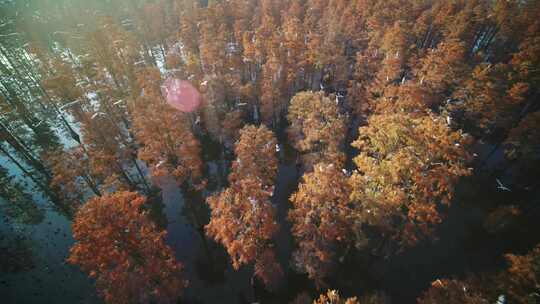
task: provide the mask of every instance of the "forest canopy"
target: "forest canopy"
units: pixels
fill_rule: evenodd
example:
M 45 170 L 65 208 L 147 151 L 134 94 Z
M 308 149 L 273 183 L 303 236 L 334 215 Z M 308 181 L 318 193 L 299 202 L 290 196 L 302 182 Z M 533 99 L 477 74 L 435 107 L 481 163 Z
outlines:
M 248 273 L 241 296 L 246 302 L 279 303 L 535 303 L 540 301 L 540 239 L 538 235 L 540 158 L 540 0 L 165 0 L 55 1 L 0 0 L 0 214 L 8 227 L 37 227 L 54 213 L 71 222 L 73 239 L 67 260 L 91 278 L 101 299 L 107 303 L 199 303 L 208 286 L 190 291 L 190 284 L 201 285 L 178 242 L 173 223 L 181 216 L 165 211 L 170 204 L 180 204 L 192 232 L 203 246 L 212 276 Z M 163 181 L 171 181 L 183 200 L 163 203 L 168 194 Z M 235 304 L 239 299 L 222 299 Z

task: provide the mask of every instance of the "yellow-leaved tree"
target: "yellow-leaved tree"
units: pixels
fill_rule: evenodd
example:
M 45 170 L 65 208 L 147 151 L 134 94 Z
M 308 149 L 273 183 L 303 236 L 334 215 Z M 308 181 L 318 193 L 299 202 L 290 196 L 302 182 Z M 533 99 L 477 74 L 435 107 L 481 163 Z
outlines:
M 465 147 L 470 141 L 466 135 L 459 131 L 453 131 L 442 118 L 429 114 L 418 117 L 404 113 L 375 115 L 371 116 L 367 125 L 359 128 L 359 137 L 352 145 L 361 151 L 354 159 L 357 169 L 350 178 L 352 189 L 351 199 L 355 202 L 357 222 L 376 226 L 385 238 L 392 237 L 401 247 L 415 244 L 423 238 L 431 235 L 436 225 L 442 221 L 444 214 L 442 207 L 450 204 L 454 192 L 454 188 L 459 178 L 471 174 L 467 164 L 471 157 Z
M 287 117 L 290 123 L 290 126 L 287 132 L 292 145 L 300 152 L 303 163 L 307 170 L 311 170 L 315 164 L 322 162 L 335 164 L 338 167 L 342 167 L 345 161 L 345 156 L 341 149 L 346 133 L 346 117 L 339 113 L 339 109 L 337 103 L 325 95 L 324 92 L 310 92 L 299 92 L 292 98 Z

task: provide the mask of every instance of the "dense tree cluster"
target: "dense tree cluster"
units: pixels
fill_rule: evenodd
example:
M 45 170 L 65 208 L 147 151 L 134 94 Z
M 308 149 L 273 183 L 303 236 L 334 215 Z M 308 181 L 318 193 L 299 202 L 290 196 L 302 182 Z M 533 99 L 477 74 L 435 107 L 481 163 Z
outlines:
M 97 289 L 108 303 L 170 303 L 175 301 L 180 295 L 185 285 L 182 275 L 182 265 L 177 262 L 171 249 L 165 244 L 164 239 L 166 232 L 158 230 L 155 224 L 148 218 L 148 214 L 142 210 L 147 198 L 133 192 L 116 192 L 116 194 L 93 198 L 80 208 L 75 218 L 73 226 L 73 234 L 76 241 L 75 245 L 71 248 L 68 262 L 78 265 L 92 277 L 96 278 Z
M 292 97 L 287 117 L 291 125 L 288 130 L 289 138 L 293 146 L 301 153 L 304 165 L 307 169 L 311 169 L 316 164 L 322 162 L 336 165 L 341 168 L 344 164 L 345 158 L 342 147 L 346 134 L 346 120 L 339 112 L 338 104 L 329 98 L 322 92 L 301 92 Z
M 357 210 L 361 218 L 371 224 L 380 227 L 383 234 L 387 234 L 404 244 L 412 245 L 424 236 L 431 234 L 433 230 L 442 220 L 443 216 L 439 210 L 440 205 L 450 204 L 456 183 L 459 177 L 471 174 L 467 166 L 470 156 L 466 149 L 468 139 L 460 132 L 452 131 L 443 119 L 432 115 L 417 117 L 406 114 L 398 114 L 372 115 L 368 121 L 368 125 L 359 129 L 360 137 L 351 144 L 362 152 L 353 159 L 358 169 L 351 177 L 353 191 L 350 197 L 358 203 Z
M 167 105 L 161 94 L 159 87 L 161 82 L 159 71 L 155 69 L 146 71 L 140 78 L 141 86 L 144 92 L 135 102 L 132 106 L 133 128 L 135 135 L 141 146 L 138 150 L 138 157 L 148 165 L 153 176 L 163 176 L 172 175 L 180 185 L 186 182 L 190 185 L 196 187 L 202 186 L 202 164 L 200 148 L 200 143 L 193 133 L 188 119 L 175 111 L 171 111 L 171 107 Z
M 198 214 L 206 236 L 224 247 L 236 271 L 243 265 L 253 266 L 253 274 L 273 292 L 287 271 L 277 257 L 279 231 L 291 234 L 294 245 L 290 259 L 293 270 L 306 274 L 318 287 L 340 283 L 336 273 L 345 261 L 366 264 L 376 256 L 385 261 L 419 245 L 435 242 L 441 225 L 456 205 L 483 214 L 487 233 L 524 231 L 539 218 L 536 202 L 540 166 L 540 1 L 530 0 L 218 0 L 119 0 L 78 4 L 72 1 L 57 1 L 49 7 L 39 3 L 8 2 L 0 12 L 0 159 L 0 211 L 14 223 L 37 224 L 44 218 L 43 206 L 37 206 L 31 193 L 37 192 L 48 198 L 54 209 L 72 219 L 75 241 L 68 260 L 96 279 L 98 290 L 109 303 L 176 302 L 185 286 L 181 265 L 146 210 L 148 201 L 155 200 L 154 177 L 172 177 L 184 192 L 193 192 L 202 198 L 196 213 L 204 213 L 204 200 L 210 208 L 208 214 Z M 507 252 L 507 266 L 480 274 L 436 279 L 418 298 L 418 303 L 493 303 L 500 294 L 517 303 L 533 301 L 539 292 L 538 261 L 538 237 L 522 234 L 516 248 L 500 246 L 499 259 Z M 168 80 L 185 80 L 201 93 L 202 105 L 190 112 L 180 112 L 170 105 L 164 87 Z M 278 170 L 295 166 L 302 178 L 286 202 L 274 198 Z M 314 303 L 385 303 L 384 296 L 342 300 L 336 291 L 328 291 Z M 504 225 L 510 217 L 519 224 Z M 475 194 L 464 193 L 469 186 Z
M 246 126 L 240 132 L 240 138 L 235 147 L 236 160 L 232 166 L 232 171 L 229 177 L 230 187 L 218 194 L 207 199 L 211 209 L 211 221 L 205 228 L 208 235 L 225 246 L 232 260 L 233 266 L 236 270 L 244 264 L 254 263 L 254 274 L 263 281 L 268 288 L 275 286 L 282 275 L 282 270 L 276 258 L 272 240 L 279 228 L 275 215 L 275 209 L 270 199 L 273 193 L 273 184 L 277 171 L 277 159 L 275 155 L 275 149 L 276 141 L 271 131 L 264 127 Z
M 352 239 L 354 235 L 352 230 L 353 226 L 352 210 L 349 201 L 350 189 L 345 176 L 334 164 L 327 164 L 321 163 L 316 165 L 313 172 L 305 174 L 297 192 L 290 197 L 292 208 L 289 213 L 289 218 L 293 224 L 291 231 L 298 244 L 298 248 L 293 254 L 293 259 L 296 266 L 307 274 L 319 284 L 323 284 L 323 278 L 331 272 L 332 266 L 336 261 L 335 255 L 339 252 L 339 247 L 345 247 Z

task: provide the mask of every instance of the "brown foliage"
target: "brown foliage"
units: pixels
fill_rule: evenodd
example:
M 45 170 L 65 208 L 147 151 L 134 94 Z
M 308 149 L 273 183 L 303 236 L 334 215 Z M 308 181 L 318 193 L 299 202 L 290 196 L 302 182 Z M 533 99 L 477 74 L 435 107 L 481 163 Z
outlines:
M 317 163 L 322 162 L 334 164 L 338 167 L 342 167 L 345 160 L 345 155 L 341 150 L 346 132 L 346 120 L 344 115 L 340 114 L 337 104 L 332 100 L 325 96 L 323 92 L 300 92 L 292 98 L 287 117 L 290 123 L 289 129 L 287 130 L 289 138 L 292 144 L 302 155 L 303 162 L 306 168 L 310 169 Z
M 323 279 L 329 275 L 336 261 L 336 256 L 340 247 L 344 247 L 352 240 L 353 234 L 351 230 L 352 226 L 352 211 L 349 206 L 350 189 L 345 176 L 335 165 L 321 163 L 316 165 L 313 172 L 305 174 L 297 192 L 292 195 L 290 199 L 292 206 L 288 216 L 293 225 L 291 231 L 299 247 L 293 253 L 294 264 L 300 271 L 306 272 L 319 286 L 324 284 Z
M 435 94 L 444 94 L 447 90 L 451 89 L 457 85 L 467 72 L 467 66 L 464 61 L 466 53 L 464 43 L 458 40 L 447 40 L 440 43 L 436 48 L 428 50 L 426 55 L 422 57 L 413 71 L 418 81 L 427 87 L 430 93 Z
M 82 202 L 86 191 L 91 191 L 100 196 L 99 183 L 104 179 L 92 174 L 88 158 L 85 154 L 81 147 L 76 147 L 66 151 L 54 151 L 46 155 L 45 159 L 51 169 L 53 176 L 50 185 L 53 189 L 59 189 L 59 193 L 63 199 L 69 201 L 69 204 L 73 210 L 76 210 Z
M 89 165 L 93 174 L 106 177 L 103 182 L 105 188 L 109 188 L 117 190 L 125 190 L 134 188 L 135 183 L 131 176 L 127 173 L 133 160 L 133 154 L 135 151 L 130 139 L 121 127 L 117 123 L 116 119 L 103 112 L 95 112 L 97 113 L 84 112 L 80 113 L 82 120 L 81 129 L 84 140 L 85 149 L 88 156 Z
M 422 238 L 431 235 L 436 225 L 441 222 L 444 215 L 440 211 L 440 206 L 450 204 L 456 183 L 461 176 L 470 175 L 470 170 L 465 166 L 471 157 L 465 149 L 469 139 L 460 132 L 453 132 L 441 118 L 431 115 L 427 115 L 415 118 L 409 114 L 383 114 L 370 116 L 367 126 L 359 128 L 360 136 L 353 144 L 361 153 L 353 159 L 358 168 L 351 178 L 351 182 L 353 189 L 351 197 L 356 203 L 356 211 L 360 221 L 379 227 L 383 235 L 391 236 L 403 245 L 412 245 Z
M 137 139 L 142 145 L 138 150 L 138 157 L 147 163 L 154 176 L 172 175 L 180 185 L 186 181 L 191 185 L 198 187 L 203 186 L 201 152 L 199 142 L 191 131 L 191 126 L 187 117 L 166 104 L 156 88 L 156 83 L 159 79 L 143 81 L 144 95 L 139 98 L 132 110 L 133 120 L 133 130 Z
M 515 301 L 515 303 L 534 303 L 540 291 L 540 245 L 538 245 L 525 255 L 519 255 L 509 254 L 505 256 L 510 265 L 506 275 L 503 275 L 504 285 L 505 288 L 508 292 L 511 300 Z
M 165 243 L 164 239 L 166 232 L 158 230 L 155 225 L 141 209 L 147 199 L 133 192 L 119 192 L 91 199 L 78 210 L 73 226 L 73 234 L 76 242 L 71 249 L 68 262 L 77 265 L 91 277 L 96 279 L 97 289 L 107 303 L 171 303 L 176 301 L 186 284 L 182 277 L 182 265 L 176 261 L 173 251 Z
M 465 119 L 471 124 L 488 134 L 500 128 L 508 129 L 515 121 L 519 114 L 521 104 L 528 89 L 527 83 L 511 81 L 508 79 L 509 67 L 501 64 L 493 66 L 488 64 L 483 64 L 475 67 L 470 78 L 465 81 L 463 85 L 455 92 L 454 96 L 462 101 L 452 107 L 463 111 Z
M 234 150 L 237 157 L 232 166 L 232 171 L 229 176 L 229 180 L 232 186 L 237 182 L 247 178 L 253 178 L 258 180 L 265 189 L 271 187 L 274 183 L 277 172 L 278 161 L 275 155 L 275 148 L 277 141 L 272 132 L 263 126 L 259 127 L 248 125 L 240 130 L 240 137 L 236 144 Z
M 387 86 L 383 96 L 379 98 L 373 103 L 372 108 L 374 113 L 385 113 L 390 114 L 397 111 L 406 112 L 416 116 L 420 115 L 424 115 L 427 110 L 434 107 L 436 99 L 434 95 L 430 94 L 428 89 L 419 84 L 411 82 L 405 82 L 407 83 L 396 86 Z
M 211 221 L 206 227 L 207 235 L 223 245 L 231 257 L 234 269 L 239 269 L 242 265 L 254 263 L 254 275 L 261 279 L 270 290 L 276 285 L 283 274 L 281 267 L 276 259 L 273 247 L 272 240 L 279 228 L 275 218 L 275 209 L 270 200 L 273 193 L 273 181 L 277 172 L 277 160 L 275 156 L 275 145 L 276 141 L 272 133 L 265 127 L 246 126 L 240 132 L 240 140 L 236 143 L 235 152 L 238 158 L 233 164 L 232 171 L 229 177 L 230 187 L 216 195 L 209 197 L 207 201 L 211 209 Z
M 240 80 L 234 79 L 225 79 L 214 75 L 212 76 L 206 76 L 201 84 L 201 90 L 204 97 L 204 103 L 202 109 L 202 119 L 206 129 L 215 140 L 229 147 L 231 147 L 238 137 L 238 133 L 243 124 L 243 117 L 244 113 L 240 109 L 236 109 L 227 99 L 227 94 L 233 94 L 234 90 L 242 91 L 242 88 L 233 87 L 233 83 L 238 84 Z M 242 100 L 247 101 L 248 96 L 242 96 Z M 239 91 L 237 95 L 243 95 Z

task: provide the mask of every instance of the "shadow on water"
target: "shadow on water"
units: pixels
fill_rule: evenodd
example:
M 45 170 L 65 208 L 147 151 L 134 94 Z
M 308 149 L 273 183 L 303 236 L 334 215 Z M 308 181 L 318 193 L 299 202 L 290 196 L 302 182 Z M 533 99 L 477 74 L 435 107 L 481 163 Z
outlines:
M 228 255 L 222 246 L 207 238 L 204 233 L 204 226 L 209 222 L 209 210 L 200 192 L 189 191 L 186 187 L 179 187 L 171 177 L 160 178 L 155 182 L 161 189 L 168 234 L 166 240 L 176 253 L 176 258 L 184 264 L 186 276 L 190 282 L 182 302 L 189 303 L 251 303 L 255 302 L 266 303 L 283 303 L 292 301 L 298 292 L 306 290 L 313 290 L 313 285 L 306 276 L 295 273 L 289 266 L 290 255 L 293 248 L 293 241 L 290 232 L 290 225 L 286 219 L 289 206 L 288 198 L 297 188 L 299 174 L 296 164 L 296 154 L 291 147 L 282 144 L 281 163 L 278 169 L 275 191 L 271 201 L 276 207 L 276 215 L 281 227 L 275 241 L 279 261 L 284 269 L 285 275 L 276 293 L 269 293 L 258 280 L 252 280 L 252 266 L 243 266 L 237 272 L 233 269 Z
M 374 255 L 371 251 L 360 252 L 350 251 L 329 281 L 331 288 L 339 289 L 344 296 L 361 295 L 369 291 L 382 290 L 390 295 L 394 303 L 415 303 L 415 299 L 436 279 L 454 276 L 463 276 L 470 272 L 492 271 L 505 265 L 504 254 L 508 252 L 524 252 L 530 249 L 533 243 L 540 241 L 540 236 L 531 237 L 530 231 L 536 231 L 540 209 L 529 205 L 539 193 L 518 191 L 514 187 L 512 192 L 498 192 L 493 176 L 481 173 L 463 180 L 457 188 L 457 192 L 447 218 L 437 230 L 438 240 L 422 243 L 397 255 L 387 257 Z M 290 206 L 289 197 L 297 188 L 301 173 L 297 163 L 297 154 L 285 141 L 282 131 L 280 138 L 280 162 L 272 202 L 276 208 L 276 215 L 281 227 L 275 241 L 278 258 L 285 275 L 275 293 L 267 292 L 259 281 L 252 279 L 253 267 L 245 266 L 237 271 L 233 269 L 228 255 L 222 246 L 205 237 L 204 226 L 209 222 L 209 211 L 204 199 L 205 193 L 191 191 L 185 187 L 179 187 L 172 178 L 164 177 L 156 179 L 157 188 L 149 201 L 150 215 L 159 227 L 167 230 L 166 242 L 173 248 L 177 259 L 184 264 L 186 279 L 190 280 L 181 303 L 290 303 L 300 292 L 306 292 L 313 297 L 319 293 L 306 275 L 294 272 L 290 258 L 295 245 L 290 232 L 291 224 L 286 220 Z M 9 239 L 0 221 L 0 303 L 101 303 L 92 281 L 76 267 L 67 265 L 65 260 L 73 243 L 70 221 L 54 212 L 47 211 L 44 222 L 27 228 L 18 240 Z M 490 211 L 507 203 L 516 204 L 528 211 L 519 220 L 521 224 L 492 231 L 486 229 L 485 220 Z M 209 176 L 219 174 L 216 166 L 209 165 Z M 214 181 L 215 188 L 222 182 Z M 4 245 L 9 242 L 9 251 Z
M 30 270 L 36 268 L 31 246 L 31 239 L 21 234 L 5 234 L 0 231 L 0 273 L 15 273 Z M 10 284 L 6 281 L 0 281 L 0 284 L 8 286 L 6 285 Z
M 447 218 L 438 228 L 436 233 L 437 239 L 423 242 L 399 254 L 388 257 L 374 255 L 370 252 L 359 252 L 352 254 L 340 268 L 336 284 L 346 295 L 361 295 L 367 291 L 382 290 L 392 297 L 392 303 L 416 303 L 416 299 L 437 279 L 452 277 L 463 278 L 470 273 L 489 273 L 503 269 L 506 265 L 504 254 L 511 252 L 525 253 L 540 241 L 540 236 L 531 236 L 530 231 L 536 231 L 540 212 L 539 207 L 520 217 L 508 221 L 507 225 L 497 230 L 489 228 L 486 220 L 490 211 L 509 202 L 533 202 L 535 194 L 515 191 L 514 193 L 498 191 L 493 176 L 480 172 L 475 176 L 463 179 L 457 187 L 454 202 L 449 209 Z
M 76 267 L 66 264 L 65 260 L 69 253 L 69 249 L 73 243 L 70 222 L 64 217 L 55 212 L 47 211 L 43 222 L 33 226 L 18 227 L 11 229 L 0 222 L 0 235 L 15 235 L 15 240 L 11 237 L 6 238 L 8 250 L 4 250 L 2 241 L 0 259 L 2 264 L 9 264 L 7 269 L 2 266 L 0 270 L 0 303 L 12 304 L 51 303 L 102 303 L 95 292 L 94 281 L 90 279 Z
M 186 277 L 189 281 L 189 286 L 186 290 L 183 303 L 240 303 L 236 300 L 243 297 L 247 301 L 253 298 L 252 288 L 249 284 L 251 275 L 250 270 L 244 267 L 238 271 L 233 270 L 225 250 L 214 242 L 205 238 L 203 227 L 208 221 L 205 211 L 204 202 L 200 196 L 189 192 L 185 195 L 172 178 L 162 178 L 157 182 L 162 191 L 162 195 L 167 222 L 167 243 L 172 247 L 176 254 L 176 258 L 183 263 Z

